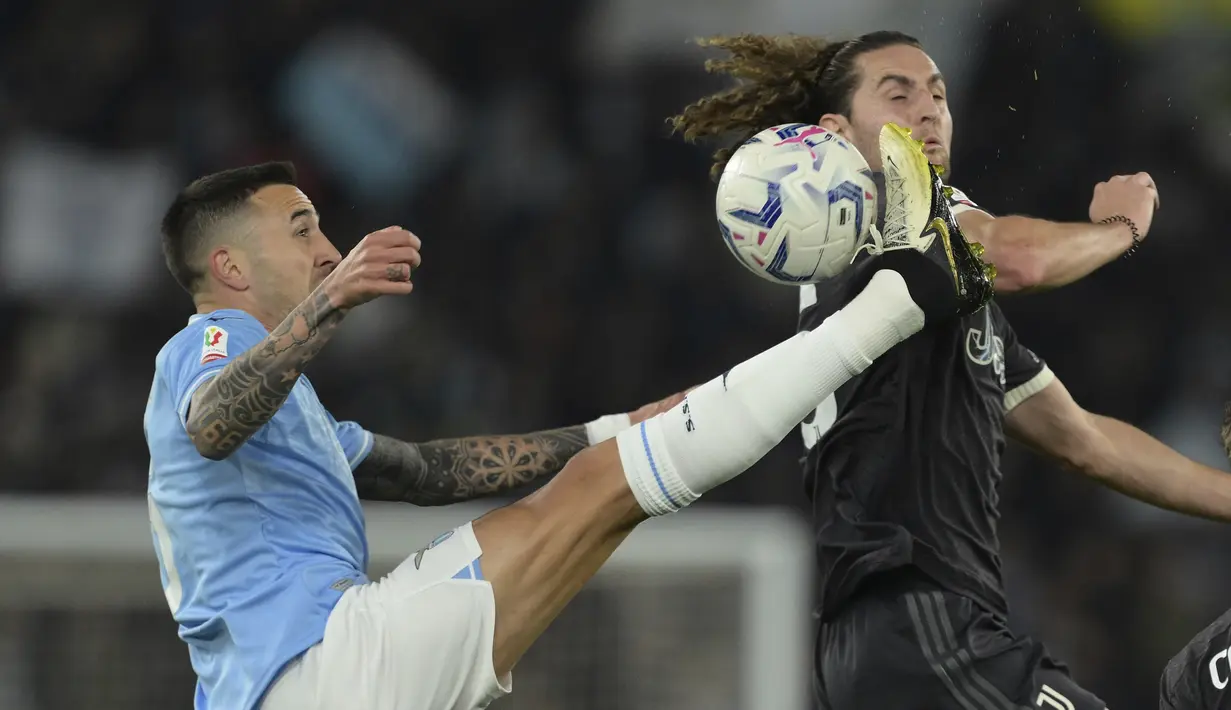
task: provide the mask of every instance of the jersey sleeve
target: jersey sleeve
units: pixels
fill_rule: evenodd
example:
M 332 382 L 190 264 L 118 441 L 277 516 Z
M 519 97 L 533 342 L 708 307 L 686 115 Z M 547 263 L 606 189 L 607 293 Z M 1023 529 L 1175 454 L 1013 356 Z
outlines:
M 206 317 L 196 321 L 171 344 L 165 354 L 171 389 L 175 399 L 177 412 L 182 424 L 186 424 L 192 397 L 198 388 L 221 371 L 230 362 L 261 342 L 269 333 L 254 319 L 235 317 Z
M 955 217 L 965 212 L 976 211 L 991 215 L 989 211 L 981 207 L 977 204 L 963 191 L 952 186 L 948 186 L 952 191 L 948 198 L 950 208 Z
M 1003 333 L 1004 351 L 1004 408 L 1007 413 L 1034 395 L 1040 392 L 1055 380 L 1055 376 L 1046 363 L 1027 347 L 1021 344 L 1012 328 L 994 304 L 988 307 L 993 308 L 998 322 L 997 331 Z
M 1231 640 L 1231 611 L 1227 611 L 1193 638 L 1167 663 L 1160 679 L 1159 694 L 1159 710 L 1226 710 L 1231 707 L 1231 655 L 1228 650 Z
M 350 466 L 352 472 L 363 462 L 371 451 L 374 443 L 374 438 L 373 434 L 354 421 L 345 421 L 339 422 L 329 413 L 330 420 L 334 427 L 337 437 Z
M 1160 679 L 1159 694 L 1159 710 L 1204 710 L 1198 703 L 1194 690 L 1195 682 L 1185 666 L 1181 665 L 1182 657 L 1176 657 L 1165 669 Z

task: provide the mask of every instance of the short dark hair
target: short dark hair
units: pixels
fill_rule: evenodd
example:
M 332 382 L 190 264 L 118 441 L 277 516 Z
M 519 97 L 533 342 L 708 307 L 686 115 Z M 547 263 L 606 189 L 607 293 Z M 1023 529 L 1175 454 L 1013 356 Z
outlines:
M 194 294 L 204 273 L 199 264 L 200 253 L 209 242 L 212 228 L 221 221 L 236 214 L 257 191 L 269 185 L 296 185 L 296 171 L 292 162 L 268 162 L 262 164 L 231 169 L 208 175 L 193 181 L 179 193 L 165 214 L 161 226 L 163 251 L 168 268 L 178 284 L 190 294 Z
M 726 145 L 715 153 L 711 174 L 716 180 L 735 149 L 761 130 L 785 123 L 814 123 L 827 112 L 850 117 L 853 95 L 860 79 L 855 60 L 865 53 L 892 46 L 907 45 L 922 49 L 921 43 L 912 36 L 897 31 L 874 31 L 846 41 L 834 41 L 798 35 L 772 36 L 749 34 L 701 39 L 699 45 L 727 50 L 729 58 L 706 61 L 706 69 L 712 73 L 727 75 L 740 81 L 737 85 L 696 101 L 670 120 L 674 129 L 690 141 L 708 137 L 723 138 Z

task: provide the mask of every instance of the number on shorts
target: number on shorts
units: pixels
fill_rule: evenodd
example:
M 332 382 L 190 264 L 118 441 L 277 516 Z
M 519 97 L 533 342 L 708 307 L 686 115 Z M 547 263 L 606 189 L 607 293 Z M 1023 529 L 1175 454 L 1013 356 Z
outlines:
M 1046 684 L 1044 684 L 1038 697 L 1036 704 L 1039 708 L 1046 706 L 1056 708 L 1060 710 L 1075 710 L 1072 702 L 1053 688 Z
M 167 581 L 164 587 L 164 593 L 169 606 L 173 614 L 177 612 L 181 604 L 183 592 L 180 577 L 176 567 L 169 532 L 158 508 L 151 495 L 147 497 L 150 520 L 158 552 L 158 557 Z

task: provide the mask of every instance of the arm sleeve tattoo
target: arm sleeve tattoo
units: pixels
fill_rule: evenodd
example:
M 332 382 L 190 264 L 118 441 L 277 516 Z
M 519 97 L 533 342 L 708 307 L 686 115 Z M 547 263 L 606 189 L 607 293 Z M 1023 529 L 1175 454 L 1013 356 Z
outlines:
M 559 472 L 570 458 L 589 445 L 584 425 L 516 436 L 487 436 L 438 440 L 425 443 L 408 443 L 375 434 L 371 454 L 355 469 L 355 479 L 360 499 L 406 502 L 422 506 L 444 505 L 501 493 Z
M 340 323 L 345 311 L 334 306 L 326 293 L 320 290 L 291 312 L 283 322 L 260 343 L 231 362 L 193 395 L 186 429 L 202 456 L 216 460 L 224 459 L 270 420 L 289 395 L 305 365 L 318 353 Z

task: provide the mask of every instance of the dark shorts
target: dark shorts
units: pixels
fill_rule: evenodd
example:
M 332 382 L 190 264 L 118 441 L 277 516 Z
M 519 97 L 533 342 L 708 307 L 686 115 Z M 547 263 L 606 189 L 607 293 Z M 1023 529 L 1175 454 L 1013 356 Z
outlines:
M 916 579 L 904 579 L 899 573 L 890 582 L 876 583 L 820 626 L 816 649 L 816 688 L 819 705 L 823 710 L 1006 710 L 1035 707 L 1064 710 L 1103 710 L 1106 704 L 1074 682 L 1064 665 L 1050 658 L 1041 643 L 1013 634 L 1000 616 L 985 611 L 967 597 L 947 592 Z

